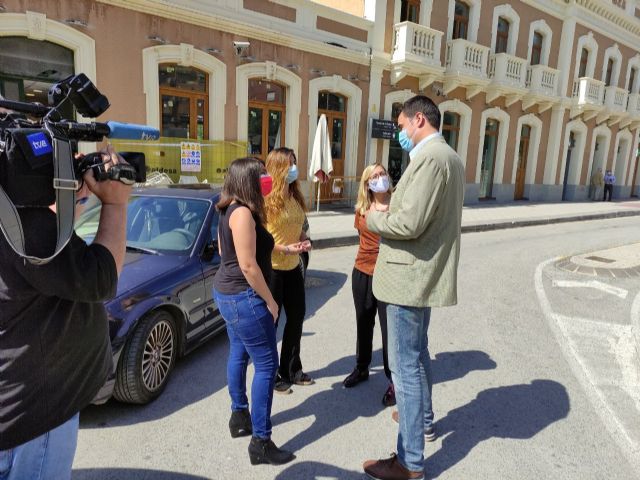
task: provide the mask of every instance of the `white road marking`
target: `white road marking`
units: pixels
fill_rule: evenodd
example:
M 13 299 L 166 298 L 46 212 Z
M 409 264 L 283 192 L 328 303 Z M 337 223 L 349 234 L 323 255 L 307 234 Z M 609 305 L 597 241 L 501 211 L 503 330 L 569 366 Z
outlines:
M 621 288 L 612 286 L 596 280 L 584 281 L 560 280 L 553 280 L 552 284 L 554 287 L 569 288 L 594 288 L 616 296 L 622 299 L 626 298 L 628 294 L 628 290 Z
M 564 330 L 568 322 L 576 320 L 583 321 L 587 319 L 578 319 L 558 314 L 554 312 L 544 289 L 543 278 L 543 272 L 544 268 L 562 259 L 559 257 L 550 259 L 539 264 L 536 268 L 534 282 L 539 302 L 548 324 L 573 373 L 581 384 L 596 413 L 601 417 L 602 423 L 625 454 L 636 471 L 640 471 L 640 446 L 630 437 L 621 421 L 612 409 L 601 389 L 597 388 L 592 379 L 590 370 L 576 350 L 574 344 Z M 632 312 L 632 318 L 635 312 L 636 325 L 640 323 L 640 293 L 634 301 Z

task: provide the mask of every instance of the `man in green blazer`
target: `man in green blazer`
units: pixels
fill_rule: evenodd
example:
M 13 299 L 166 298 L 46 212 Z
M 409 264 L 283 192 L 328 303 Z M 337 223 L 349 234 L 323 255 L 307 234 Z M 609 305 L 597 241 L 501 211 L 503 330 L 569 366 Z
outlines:
M 387 459 L 365 462 L 364 470 L 371 478 L 379 480 L 406 479 L 418 480 L 424 477 L 424 451 L 425 435 L 428 440 L 435 439 L 431 401 L 432 378 L 427 335 L 430 318 L 431 308 L 457 304 L 457 271 L 460 247 L 461 219 L 464 191 L 464 166 L 458 155 L 445 141 L 439 132 L 441 119 L 438 107 L 426 96 L 415 96 L 405 103 L 397 121 L 400 129 L 399 142 L 404 149 L 410 152 L 410 162 L 396 188 L 387 212 L 370 211 L 367 216 L 367 227 L 382 237 L 373 280 L 373 293 L 378 300 L 387 303 L 389 363 L 395 388 L 398 411 L 399 429 L 397 445 L 398 453 Z

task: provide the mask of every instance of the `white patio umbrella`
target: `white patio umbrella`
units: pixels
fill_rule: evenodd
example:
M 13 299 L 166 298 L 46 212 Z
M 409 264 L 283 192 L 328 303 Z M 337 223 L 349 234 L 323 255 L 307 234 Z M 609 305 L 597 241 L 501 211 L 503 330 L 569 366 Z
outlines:
M 319 119 L 314 140 L 312 154 L 309 165 L 309 177 L 312 178 L 314 183 L 320 182 L 325 183 L 333 172 L 333 166 L 331 152 L 331 148 L 327 123 L 326 115 L 322 114 Z M 319 211 L 320 195 L 320 185 L 318 187 L 316 211 Z

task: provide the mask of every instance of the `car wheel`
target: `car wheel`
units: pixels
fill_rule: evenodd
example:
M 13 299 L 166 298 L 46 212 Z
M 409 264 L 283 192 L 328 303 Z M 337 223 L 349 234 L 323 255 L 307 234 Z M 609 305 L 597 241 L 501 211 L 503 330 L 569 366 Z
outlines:
M 178 343 L 177 339 L 175 322 L 173 316 L 165 311 L 160 310 L 150 314 L 142 319 L 124 348 L 116 373 L 116 381 L 114 389 L 114 397 L 121 402 L 140 404 L 148 403 L 159 395 L 165 387 L 176 360 Z

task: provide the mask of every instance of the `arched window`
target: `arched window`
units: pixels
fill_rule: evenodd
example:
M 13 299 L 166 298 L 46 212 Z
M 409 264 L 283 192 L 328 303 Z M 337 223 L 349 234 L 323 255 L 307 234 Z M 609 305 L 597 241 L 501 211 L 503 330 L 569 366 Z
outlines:
M 533 37 L 533 41 L 531 51 L 531 58 L 530 65 L 537 65 L 541 63 L 542 56 L 543 42 L 544 39 L 542 34 L 536 31 Z
M 455 39 L 461 38 L 462 39 L 467 39 L 468 37 L 469 27 L 470 9 L 469 5 L 464 2 L 460 1 L 456 1 L 455 3 L 453 31 L 452 38 Z
M 286 88 L 278 83 L 260 78 L 250 78 L 248 84 L 248 137 L 250 154 L 264 160 L 270 151 L 285 145 L 285 134 Z
M 458 145 L 460 130 L 460 115 L 456 113 L 448 111 L 444 113 L 442 123 L 442 134 L 446 141 L 454 150 L 458 151 Z
M 584 48 L 583 48 L 581 52 L 579 71 L 578 77 L 580 78 L 585 77 L 587 73 L 587 69 L 589 58 L 589 53 L 588 49 Z
M 498 22 L 496 37 L 495 53 L 506 53 L 508 48 L 509 33 L 510 25 L 509 21 L 503 17 L 499 17 Z
M 415 23 L 419 23 L 420 5 L 420 0 L 401 0 L 401 8 L 400 21 L 402 22 L 407 21 Z
M 332 182 L 328 182 L 321 187 L 322 191 L 321 198 L 325 199 L 338 198 L 342 197 L 342 189 L 343 183 L 339 177 L 343 177 L 345 172 L 345 160 L 347 120 L 347 98 L 339 94 L 321 90 L 318 94 L 318 119 L 323 113 L 326 117 L 331 148 L 331 153 L 333 165 L 333 176 L 339 179 Z
M 610 57 L 607 62 L 607 67 L 604 81 L 607 87 L 611 85 L 613 70 L 614 72 L 615 61 L 614 59 Z
M 498 147 L 498 140 L 500 125 L 499 121 L 492 118 L 488 118 L 485 125 L 485 134 L 482 155 L 482 160 L 480 172 L 480 189 L 479 198 L 493 198 L 492 194 L 495 172 L 496 155 Z
M 207 74 L 195 68 L 172 64 L 160 64 L 158 70 L 161 116 L 161 135 L 166 137 L 200 139 L 208 139 L 208 107 L 209 103 L 208 80 Z
M 630 70 L 630 73 L 628 87 L 629 94 L 634 93 L 634 87 L 635 81 L 637 74 L 637 68 L 633 66 Z
M 24 37 L 9 36 L 0 38 L 0 92 L 6 99 L 25 102 L 37 102 L 47 105 L 48 101 L 47 97 L 49 88 L 54 84 L 74 74 L 74 54 L 72 50 L 51 42 L 35 40 Z M 67 118 L 72 118 L 73 114 L 72 106 L 67 102 L 62 107 L 62 113 Z

